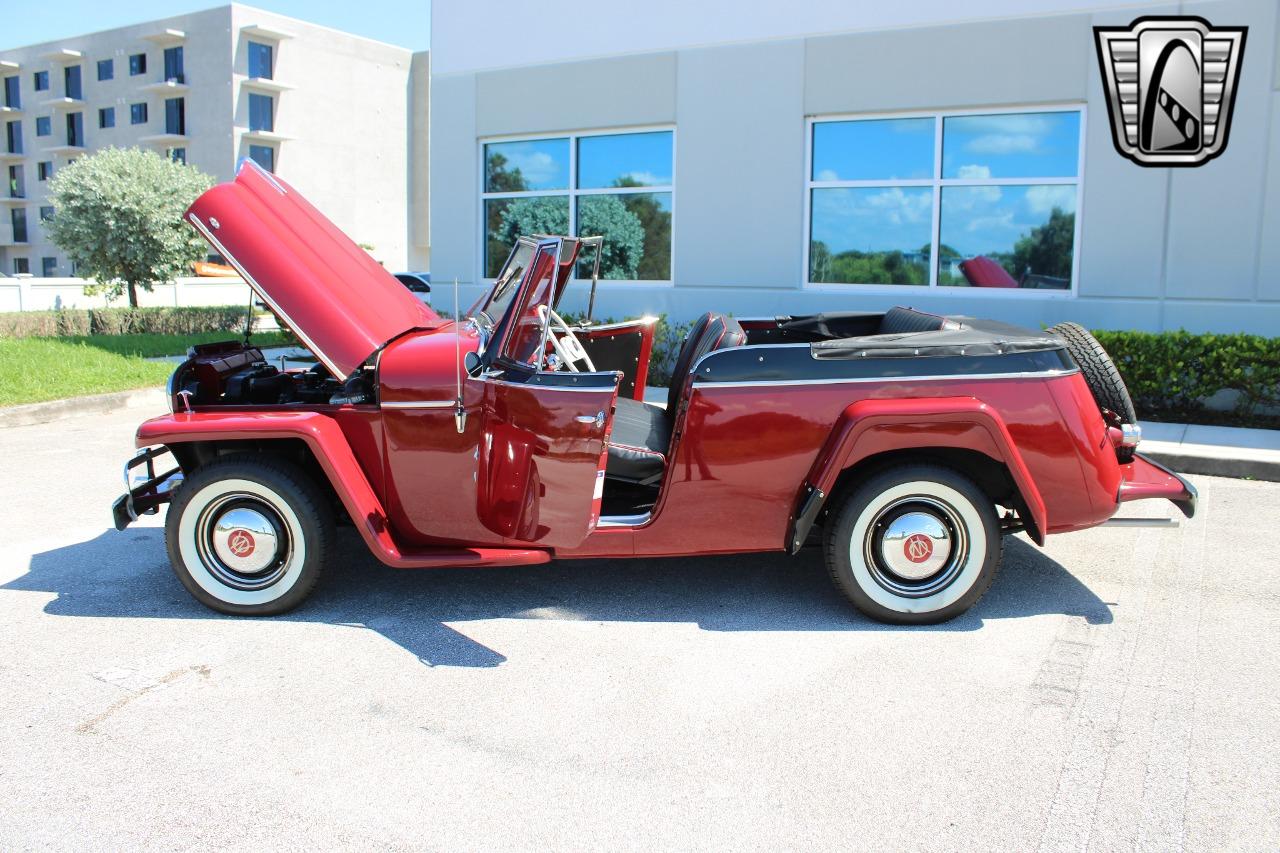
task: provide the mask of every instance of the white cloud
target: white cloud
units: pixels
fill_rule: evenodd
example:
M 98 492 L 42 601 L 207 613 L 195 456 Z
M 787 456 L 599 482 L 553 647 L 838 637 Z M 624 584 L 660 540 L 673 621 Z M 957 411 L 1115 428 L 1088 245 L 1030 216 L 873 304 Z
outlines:
M 1067 185 L 1036 185 L 1028 188 L 1025 195 L 1028 209 L 1033 213 L 1042 216 L 1047 216 L 1056 207 L 1068 212 L 1075 212 L 1076 187 Z
M 1038 150 L 1041 139 L 1037 135 L 1025 134 L 993 133 L 975 137 L 965 146 L 966 150 L 974 153 L 1000 155 L 1005 155 L 1017 153 L 1032 153 Z
M 961 165 L 958 169 L 957 177 L 961 179 L 989 179 L 991 175 L 990 167 L 985 165 L 968 164 L 966 165 Z
M 821 169 L 818 173 L 816 180 L 821 181 L 834 181 L 839 179 L 839 176 L 837 172 L 831 169 Z
M 633 171 L 624 174 L 623 178 L 629 178 L 638 183 L 646 186 L 659 185 L 667 185 L 671 183 L 671 176 L 659 176 L 647 171 Z
M 560 176 L 560 166 L 556 159 L 544 151 L 534 151 L 527 153 L 517 150 L 508 154 L 509 165 L 508 171 L 519 169 L 522 174 L 531 185 L 539 185 L 550 182 Z

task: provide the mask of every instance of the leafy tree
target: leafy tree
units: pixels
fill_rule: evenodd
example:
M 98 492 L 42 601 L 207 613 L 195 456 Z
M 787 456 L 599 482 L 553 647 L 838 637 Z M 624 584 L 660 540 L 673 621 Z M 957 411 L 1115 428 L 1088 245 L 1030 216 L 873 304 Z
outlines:
M 911 257 L 898 250 L 871 252 L 849 250 L 833 255 L 823 241 L 812 241 L 810 251 L 811 280 L 817 282 L 873 284 L 927 284 L 929 276 L 928 258 L 929 246 L 919 253 L 910 253 L 922 257 Z
M 645 233 L 639 218 L 617 196 L 584 196 L 579 199 L 579 232 L 585 235 L 601 234 L 605 237 L 601 266 L 601 277 L 609 279 L 635 279 L 644 255 Z M 523 235 L 546 234 L 567 234 L 569 229 L 568 198 L 561 196 L 533 196 L 490 203 L 488 211 L 488 275 L 496 275 L 516 239 Z
M 486 270 L 488 277 L 495 277 L 499 272 L 517 238 L 522 235 L 543 234 L 566 234 L 568 230 L 569 211 L 567 197 L 538 196 L 486 202 L 487 227 Z
M 78 264 L 81 273 L 96 282 L 85 287 L 86 294 L 105 292 L 113 300 L 127 290 L 130 306 L 137 306 L 137 287 L 150 291 L 155 282 L 169 282 L 188 272 L 192 263 L 206 256 L 207 248 L 198 234 L 182 220 L 184 211 L 200 193 L 212 186 L 213 179 L 194 168 L 177 163 L 158 154 L 137 149 L 108 148 L 77 160 L 57 173 L 50 186 L 50 200 L 56 213 L 46 227 L 51 240 Z
M 619 196 L 606 195 L 580 196 L 578 210 L 579 230 L 582 235 L 604 235 L 601 262 L 601 277 L 606 279 L 633 280 L 637 278 L 640 264 L 645 252 L 645 230 L 638 216 L 629 209 Z
M 622 197 L 624 204 L 639 220 L 644 232 L 643 254 L 637 269 L 637 278 L 641 280 L 665 280 L 670 278 L 672 235 L 672 211 L 663 209 L 656 194 L 629 194 Z M 615 180 L 614 186 L 621 187 L 642 186 L 639 182 L 628 175 Z
M 1046 224 L 1031 229 L 1030 233 L 1016 240 L 1011 259 L 1004 265 L 1016 279 L 1028 272 L 1051 277 L 1070 278 L 1075 224 L 1075 214 L 1066 212 L 1055 205 Z
M 518 167 L 509 171 L 505 168 L 508 162 L 506 157 L 499 153 L 491 153 L 486 160 L 486 190 L 493 192 L 510 192 L 523 191 L 529 189 L 523 175 Z

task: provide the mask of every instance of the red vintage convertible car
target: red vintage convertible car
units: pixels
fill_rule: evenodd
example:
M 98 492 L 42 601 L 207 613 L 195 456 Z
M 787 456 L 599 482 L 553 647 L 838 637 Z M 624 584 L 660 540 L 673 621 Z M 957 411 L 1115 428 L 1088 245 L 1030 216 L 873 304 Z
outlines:
M 247 341 L 195 347 L 169 383 L 171 413 L 142 423 L 126 473 L 146 470 L 113 507 L 117 528 L 169 502 L 165 541 L 176 576 L 200 602 L 229 614 L 276 614 L 298 605 L 314 587 L 331 549 L 335 525 L 350 522 L 379 561 L 399 569 L 537 564 L 560 558 L 616 558 L 798 550 L 819 534 L 833 580 L 860 610 L 878 620 L 940 622 L 965 611 L 989 588 L 1001 558 L 1003 535 L 1024 530 L 1032 540 L 1105 523 L 1125 501 L 1164 497 L 1191 516 L 1197 493 L 1183 478 L 1136 453 L 1136 415 L 1113 365 L 1089 334 L 1073 324 L 1037 332 L 988 321 L 895 308 L 885 313 L 835 313 L 744 321 L 709 312 L 692 325 L 675 363 L 664 405 L 642 401 L 656 321 L 570 325 L 555 310 L 566 289 L 599 250 L 600 238 L 528 237 L 519 239 L 491 289 L 461 320 L 433 313 L 283 181 L 250 165 L 233 181 L 207 191 L 186 217 L 319 360 L 312 369 L 281 370 Z M 168 453 L 177 464 L 157 474 L 156 459 Z

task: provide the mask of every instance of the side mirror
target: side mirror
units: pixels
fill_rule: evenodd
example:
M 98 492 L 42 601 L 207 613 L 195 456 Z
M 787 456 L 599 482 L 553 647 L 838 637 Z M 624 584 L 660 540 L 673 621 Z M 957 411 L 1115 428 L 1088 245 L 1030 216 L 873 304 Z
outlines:
M 478 354 L 474 351 L 468 351 L 464 358 L 464 367 L 468 375 L 474 375 L 477 370 L 481 365 L 481 360 Z

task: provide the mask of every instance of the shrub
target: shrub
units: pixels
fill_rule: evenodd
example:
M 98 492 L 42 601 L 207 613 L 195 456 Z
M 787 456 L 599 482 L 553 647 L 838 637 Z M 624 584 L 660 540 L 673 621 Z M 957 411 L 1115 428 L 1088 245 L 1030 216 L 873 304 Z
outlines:
M 10 339 L 40 337 L 61 337 L 90 334 L 90 311 L 78 309 L 67 309 L 58 311 L 16 312 L 0 313 L 0 339 Z
M 1140 415 L 1144 417 L 1193 418 L 1206 412 L 1206 402 L 1224 389 L 1238 392 L 1235 415 L 1249 420 L 1260 414 L 1260 409 L 1280 405 L 1280 339 L 1244 334 L 1198 334 L 1179 330 L 1174 332 L 1094 331 L 1095 335 L 1117 364 Z
M 242 306 L 212 306 L 214 307 L 69 309 L 65 310 L 0 313 L 0 339 L 97 335 L 149 334 L 184 335 L 212 332 L 242 332 L 246 321 L 246 308 Z

